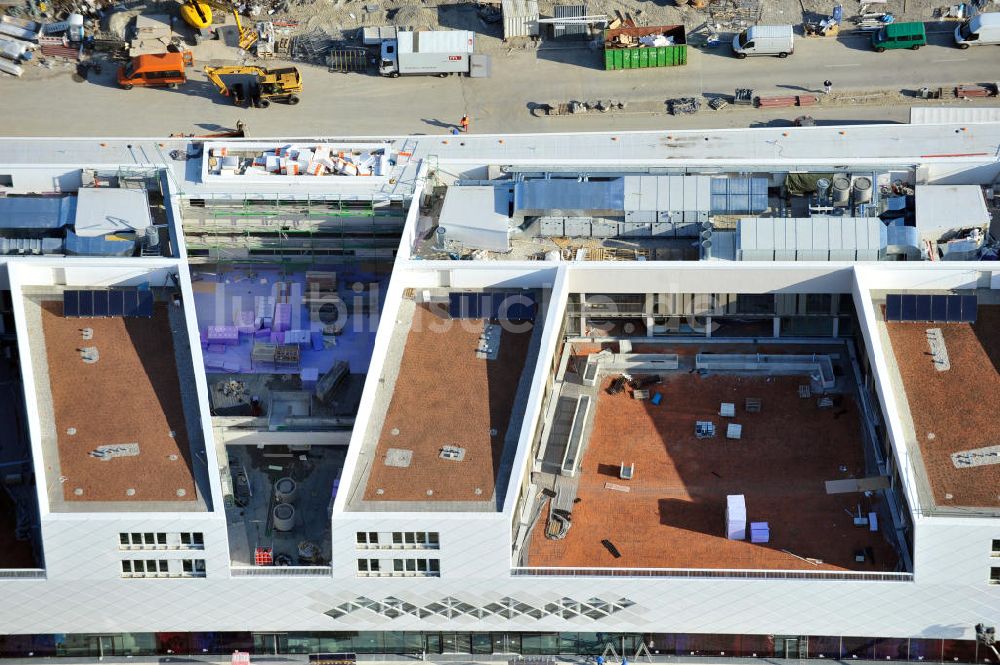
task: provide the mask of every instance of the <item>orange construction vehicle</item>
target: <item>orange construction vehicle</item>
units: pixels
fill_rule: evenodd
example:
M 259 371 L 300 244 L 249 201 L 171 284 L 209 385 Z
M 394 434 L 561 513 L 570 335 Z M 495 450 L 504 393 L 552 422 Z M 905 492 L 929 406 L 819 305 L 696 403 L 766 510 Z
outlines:
M 127 64 L 120 67 L 117 76 L 117 82 L 124 90 L 129 90 L 136 86 L 162 86 L 173 88 L 188 81 L 184 68 L 194 66 L 193 55 L 190 51 L 142 55 L 136 56 Z

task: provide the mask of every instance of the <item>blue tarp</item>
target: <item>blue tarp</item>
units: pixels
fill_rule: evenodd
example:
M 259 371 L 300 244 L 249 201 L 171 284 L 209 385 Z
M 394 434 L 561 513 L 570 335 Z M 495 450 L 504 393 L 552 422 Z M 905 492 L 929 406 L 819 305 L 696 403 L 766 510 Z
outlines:
M 10 197 L 0 198 L 0 230 L 22 230 L 44 231 L 55 230 L 73 224 L 76 212 L 76 196 L 65 196 L 63 197 Z
M 132 256 L 135 248 L 135 242 L 131 240 L 108 239 L 112 236 L 80 237 L 70 230 L 66 230 L 65 253 L 69 255 L 90 256 Z

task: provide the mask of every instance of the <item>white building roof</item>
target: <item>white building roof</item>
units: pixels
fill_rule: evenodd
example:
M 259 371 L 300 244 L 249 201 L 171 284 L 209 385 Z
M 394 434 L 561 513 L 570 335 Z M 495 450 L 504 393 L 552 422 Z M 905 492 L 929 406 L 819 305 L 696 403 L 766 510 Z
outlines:
M 924 185 L 915 187 L 915 212 L 916 226 L 922 237 L 936 241 L 947 230 L 980 227 L 990 224 L 991 217 L 986 205 L 982 189 L 979 185 Z
M 141 189 L 103 188 L 86 188 L 79 190 L 78 195 L 75 229 L 76 234 L 82 237 L 93 237 L 122 232 L 133 232 L 142 233 L 152 223 L 147 193 Z

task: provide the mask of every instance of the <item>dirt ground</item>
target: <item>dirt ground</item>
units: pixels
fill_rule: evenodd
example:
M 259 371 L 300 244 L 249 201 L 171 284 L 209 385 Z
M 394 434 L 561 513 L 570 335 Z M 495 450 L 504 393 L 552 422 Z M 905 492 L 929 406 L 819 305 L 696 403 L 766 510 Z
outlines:
M 802 377 L 745 377 L 680 373 L 668 375 L 664 383 L 650 389 L 664 396 L 660 407 L 622 393 L 613 397 L 602 391 L 598 401 L 594 429 L 583 460 L 578 498 L 568 536 L 562 541 L 544 539 L 544 517 L 533 532 L 528 559 L 528 566 L 847 570 L 878 571 L 895 570 L 897 559 L 894 548 L 879 534 L 854 526 L 849 511 L 874 509 L 862 494 L 827 495 L 824 481 L 865 475 L 859 415 L 854 399 L 846 395 L 834 409 L 818 410 L 815 398 L 801 399 L 797 393 Z M 749 522 L 769 522 L 771 542 L 764 544 L 728 540 L 725 535 L 726 495 L 744 494 Z M 714 421 L 718 433 L 715 438 L 698 440 L 694 433 L 696 420 Z M 741 440 L 726 440 L 725 429 L 729 421 L 743 425 Z M 762 413 L 746 413 L 743 402 L 748 396 L 762 399 Z M 635 477 L 630 481 L 619 480 L 619 465 L 635 462 Z M 722 401 L 736 403 L 736 419 L 717 416 Z M 874 556 L 862 563 L 855 562 L 855 552 L 869 548 Z M 617 560 L 601 542 L 609 539 L 622 555 Z M 629 487 L 628 493 L 606 488 L 608 482 Z M 818 558 L 824 562 L 817 566 L 798 557 Z
M 915 432 L 936 504 L 942 506 L 987 507 L 1000 508 L 1000 465 L 996 464 L 961 469 L 955 468 L 950 456 L 955 452 L 998 444 L 997 407 L 1000 402 L 1000 306 L 979 306 L 978 321 L 974 324 L 887 323 L 892 349 L 901 374 L 912 417 Z M 933 364 L 926 336 L 927 328 L 941 328 L 952 369 L 939 372 Z
M 177 370 L 166 305 L 157 302 L 152 318 L 67 319 L 62 317 L 62 302 L 49 301 L 42 304 L 42 318 L 51 388 L 64 497 L 66 501 L 195 501 L 196 496 Z M 100 445 L 139 443 L 138 456 L 118 457 L 105 461 L 89 454 Z M 83 363 L 78 348 L 89 346 L 97 347 L 100 359 L 94 364 Z M 83 327 L 93 328 L 93 340 L 84 341 L 80 332 Z
M 424 306 L 417 306 L 408 336 L 392 399 L 382 430 L 375 459 L 365 493 L 365 500 L 442 501 L 489 501 L 493 496 L 504 442 L 518 385 L 533 332 L 502 332 L 498 359 L 489 361 L 476 358 L 475 351 L 483 325 L 483 320 L 456 321 L 445 331 L 434 329 L 443 322 Z M 408 467 L 394 467 L 384 464 L 389 448 L 412 450 L 412 461 Z M 461 462 L 440 458 L 440 450 L 447 445 L 465 448 L 465 457 Z

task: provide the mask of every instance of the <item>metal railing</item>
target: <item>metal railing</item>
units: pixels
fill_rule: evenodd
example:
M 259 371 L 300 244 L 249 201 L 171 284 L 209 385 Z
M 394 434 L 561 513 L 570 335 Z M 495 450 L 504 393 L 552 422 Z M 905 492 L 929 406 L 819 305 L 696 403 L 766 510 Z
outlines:
M 43 569 L 0 569 L 0 579 L 46 579 L 46 571 Z
M 779 570 L 750 569 L 746 570 L 726 569 L 679 569 L 657 568 L 570 568 L 548 567 L 514 567 L 511 571 L 512 576 L 618 577 L 714 578 L 751 579 L 823 580 L 898 582 L 913 582 L 913 573 L 891 572 Z
M 268 577 L 272 576 L 285 577 L 330 577 L 333 569 L 329 566 L 231 566 L 232 577 Z

